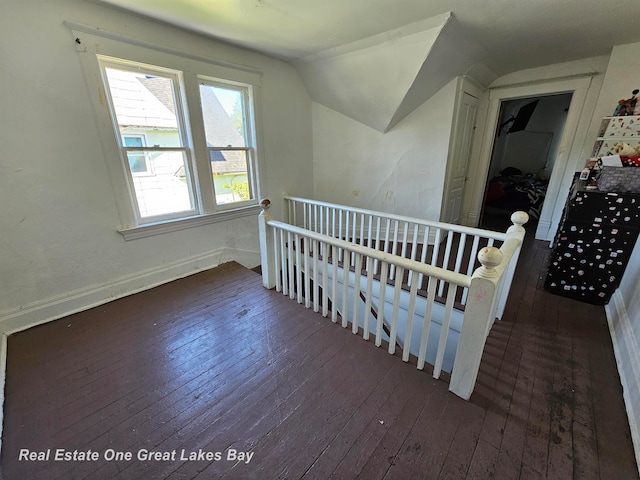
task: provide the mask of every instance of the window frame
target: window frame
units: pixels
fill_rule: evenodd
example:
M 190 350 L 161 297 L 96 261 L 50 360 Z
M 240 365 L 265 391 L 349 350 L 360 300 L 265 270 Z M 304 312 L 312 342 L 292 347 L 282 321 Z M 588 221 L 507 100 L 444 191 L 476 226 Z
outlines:
M 261 79 L 262 72 L 254 68 L 188 53 L 78 24 L 72 24 L 73 41 L 78 52 L 94 107 L 96 120 L 118 211 L 121 225 L 117 230 L 128 240 L 254 215 L 259 211 L 259 201 L 262 188 L 260 143 L 261 125 L 259 112 Z M 111 109 L 111 101 L 105 101 L 110 93 L 101 76 L 101 58 L 106 58 L 118 64 L 142 65 L 163 70 L 180 72 L 180 108 L 184 110 L 185 132 L 193 176 L 194 211 L 158 217 L 141 217 L 137 206 L 128 159 L 123 160 L 123 141 L 117 127 L 117 119 Z M 246 89 L 248 97 L 245 101 L 245 121 L 249 124 L 247 141 L 250 154 L 247 163 L 247 174 L 254 195 L 250 200 L 216 204 L 214 184 L 206 143 L 199 91 L 201 79 L 217 83 L 223 88 Z M 142 150 L 148 150 L 154 147 L 146 147 Z
M 228 210 L 243 206 L 252 205 L 259 201 L 256 170 L 255 133 L 255 110 L 253 104 L 253 90 L 252 86 L 235 82 L 223 81 L 217 78 L 208 77 L 203 75 L 198 75 L 198 82 L 199 86 L 207 86 L 229 90 L 233 90 L 241 93 L 243 101 L 243 121 L 244 137 L 245 147 L 219 146 L 208 147 L 205 138 L 206 156 L 210 169 L 211 167 L 210 152 L 239 151 L 244 151 L 246 156 L 247 177 L 248 181 L 250 196 L 249 200 L 219 204 L 216 201 L 216 205 L 219 210 Z M 214 184 L 214 200 L 216 195 Z
M 203 212 L 196 183 L 198 176 L 197 170 L 194 160 L 193 143 L 191 139 L 191 130 L 188 120 L 188 111 L 184 95 L 182 72 L 174 69 L 97 54 L 98 63 L 100 67 L 105 95 L 108 105 L 115 136 L 120 153 L 121 162 L 128 185 L 129 199 L 137 227 L 155 223 L 187 218 L 199 215 Z M 163 77 L 171 80 L 179 140 L 181 146 L 175 147 L 156 146 L 136 147 L 128 147 L 124 145 L 123 136 L 119 128 L 119 123 L 115 110 L 115 104 L 113 100 L 107 74 L 108 68 L 124 70 Z M 147 154 L 167 152 L 182 152 L 191 209 L 163 214 L 143 216 L 141 210 L 135 190 L 135 184 L 134 175 L 129 166 L 128 151 L 143 151 Z

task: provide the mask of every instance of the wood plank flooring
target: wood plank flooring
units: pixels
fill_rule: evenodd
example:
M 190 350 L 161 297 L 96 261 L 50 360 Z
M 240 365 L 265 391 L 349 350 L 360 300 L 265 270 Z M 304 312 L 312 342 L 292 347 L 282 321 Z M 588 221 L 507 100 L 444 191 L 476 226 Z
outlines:
M 541 290 L 548 248 L 545 243 L 527 240 L 503 321 L 497 322 L 488 339 L 475 392 L 468 403 L 448 392 L 446 381 L 433 378 L 274 291 L 264 290 L 259 275 L 232 263 L 11 336 L 8 342 L 7 377 L 1 464 L 3 479 L 327 479 L 629 479 L 639 479 L 614 358 L 603 308 L 555 296 Z M 71 456 L 95 451 L 98 460 L 54 460 L 58 448 Z M 50 451 L 48 460 L 29 460 L 27 455 Z M 157 452 L 158 458 L 145 458 L 147 451 Z

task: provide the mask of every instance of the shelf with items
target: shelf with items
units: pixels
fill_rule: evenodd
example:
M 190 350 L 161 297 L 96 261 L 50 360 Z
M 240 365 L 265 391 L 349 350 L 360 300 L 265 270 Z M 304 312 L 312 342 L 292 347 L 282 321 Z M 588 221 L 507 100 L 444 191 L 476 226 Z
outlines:
M 618 116 L 604 117 L 602 121 L 592 153 L 592 157 L 601 157 L 607 155 L 615 154 L 621 147 L 624 142 L 633 148 L 640 147 L 640 115 L 629 115 L 627 116 Z

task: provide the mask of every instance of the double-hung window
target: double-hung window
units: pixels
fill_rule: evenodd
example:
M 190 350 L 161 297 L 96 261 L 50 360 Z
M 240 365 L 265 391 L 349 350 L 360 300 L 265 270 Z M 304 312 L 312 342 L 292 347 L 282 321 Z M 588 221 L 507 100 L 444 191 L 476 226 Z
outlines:
M 254 172 L 252 167 L 254 163 L 251 137 L 253 129 L 246 121 L 251 118 L 249 108 L 250 98 L 247 88 L 236 87 L 200 77 L 199 88 L 208 156 L 214 181 L 215 200 L 217 205 L 223 205 L 255 199 Z
M 104 135 L 105 152 L 122 221 L 121 231 L 126 238 L 134 238 L 254 213 L 258 203 L 259 193 L 256 107 L 256 87 L 259 83 L 260 73 L 247 67 L 234 68 L 230 65 L 192 56 L 154 49 L 152 45 L 128 44 L 112 38 L 99 38 L 92 34 L 74 31 L 74 38 L 79 52 L 89 54 L 82 57 L 90 79 L 99 78 L 96 106 L 99 127 Z
M 116 131 L 132 203 L 139 224 L 197 215 L 200 211 L 195 180 L 197 170 L 193 158 L 184 111 L 185 106 L 181 96 L 181 72 L 144 65 L 104 58 L 100 61 L 103 71 L 103 78 L 108 88 L 112 118 Z

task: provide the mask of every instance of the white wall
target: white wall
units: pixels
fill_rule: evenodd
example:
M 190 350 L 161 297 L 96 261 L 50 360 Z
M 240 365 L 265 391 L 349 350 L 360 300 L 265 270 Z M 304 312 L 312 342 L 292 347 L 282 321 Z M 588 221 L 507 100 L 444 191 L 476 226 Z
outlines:
M 3 0 L 0 30 L 1 86 L 0 183 L 0 332 L 49 319 L 234 259 L 251 266 L 258 264 L 257 215 L 126 242 L 116 230 L 121 224 L 105 162 L 119 159 L 105 158 L 79 58 L 69 29 L 63 21 L 74 21 L 181 51 L 262 70 L 261 100 L 264 195 L 303 194 L 312 191 L 312 153 L 311 102 L 297 72 L 288 64 L 84 0 L 55 0 L 43 1 Z M 273 202 L 276 212 L 282 202 Z
M 314 185 L 315 197 L 319 199 L 359 207 L 435 220 L 439 218 L 457 82 L 456 78 L 389 131 L 384 134 L 317 103 L 313 103 Z
M 636 245 L 619 288 L 606 309 L 620 375 L 624 390 L 624 395 L 636 452 L 636 459 L 640 469 L 640 240 Z M 584 144 L 583 153 L 586 157 L 590 155 L 602 117 L 611 115 L 618 101 L 623 98 L 629 98 L 633 89 L 640 88 L 640 65 L 637 60 L 640 43 L 614 47 L 590 127 L 591 139 Z

